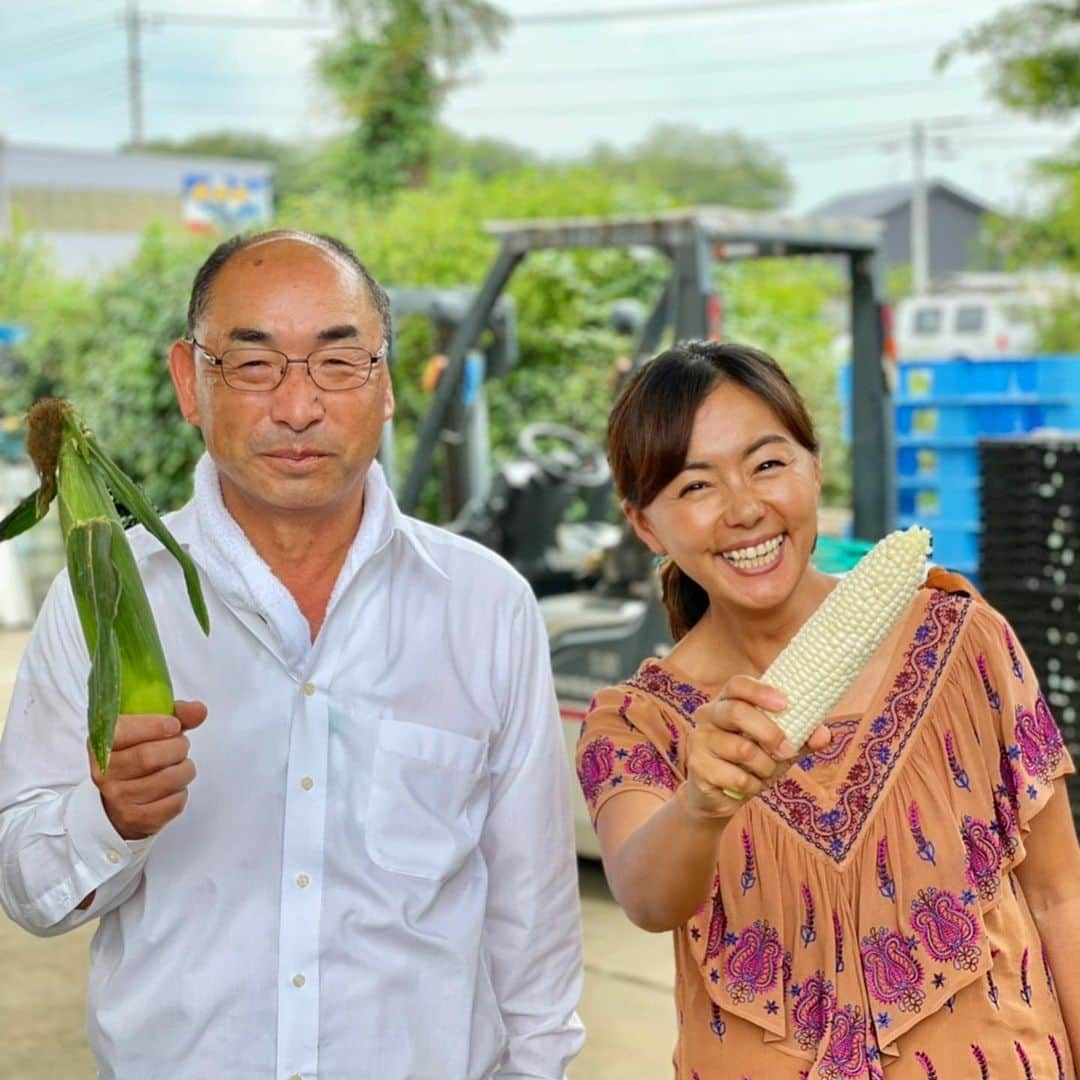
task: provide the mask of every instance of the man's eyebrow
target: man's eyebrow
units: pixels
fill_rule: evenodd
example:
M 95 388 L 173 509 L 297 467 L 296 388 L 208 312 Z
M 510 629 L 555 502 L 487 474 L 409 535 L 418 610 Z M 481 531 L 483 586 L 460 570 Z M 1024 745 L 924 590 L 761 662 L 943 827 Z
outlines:
M 228 340 L 248 343 L 265 344 L 272 342 L 274 336 L 271 332 L 253 327 L 239 326 L 231 329 L 227 335 Z M 359 336 L 356 326 L 349 324 L 337 324 L 321 330 L 316 334 L 316 340 L 323 342 L 334 342 Z
M 264 343 L 269 341 L 273 337 L 270 333 L 256 328 L 240 326 L 234 327 L 227 333 L 227 340 L 254 343 Z
M 359 336 L 357 328 L 353 325 L 349 324 L 339 324 L 327 328 L 320 331 L 316 336 L 318 341 L 338 341 L 349 338 L 355 338 Z

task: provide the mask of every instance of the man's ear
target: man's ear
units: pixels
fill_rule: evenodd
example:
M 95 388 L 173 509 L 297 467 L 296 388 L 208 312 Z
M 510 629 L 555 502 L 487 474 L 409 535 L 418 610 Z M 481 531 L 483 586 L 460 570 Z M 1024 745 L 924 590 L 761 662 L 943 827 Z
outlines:
M 197 395 L 197 379 L 196 362 L 194 356 L 194 346 L 189 342 L 177 339 L 171 347 L 168 358 L 171 378 L 181 412 L 185 420 L 198 427 L 200 423 L 200 418 Z
M 624 500 L 621 504 L 621 509 L 638 537 L 655 555 L 663 555 L 667 553 L 663 544 L 656 536 L 651 527 L 643 510 L 629 504 Z
M 384 397 L 383 408 L 383 419 L 384 423 L 392 418 L 394 414 L 396 405 L 393 390 L 392 380 L 389 367 L 387 367 L 385 373 Z

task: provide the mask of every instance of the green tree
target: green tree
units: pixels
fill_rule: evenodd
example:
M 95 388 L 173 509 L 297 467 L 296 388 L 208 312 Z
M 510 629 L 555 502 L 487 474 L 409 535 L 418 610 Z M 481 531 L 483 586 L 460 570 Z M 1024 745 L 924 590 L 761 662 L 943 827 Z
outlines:
M 334 0 L 345 24 L 344 33 L 322 51 L 319 65 L 322 76 L 356 126 L 349 138 L 337 146 L 336 173 L 348 191 L 380 197 L 402 186 L 422 184 L 426 180 L 436 139 L 436 121 L 441 101 L 461 63 L 481 46 L 493 46 L 507 25 L 506 17 L 485 0 Z
M 139 479 L 150 498 L 162 509 L 173 509 L 190 495 L 191 472 L 202 446 L 200 435 L 179 416 L 168 373 L 167 355 L 170 344 L 185 333 L 187 303 L 193 275 L 215 241 L 153 227 L 146 233 L 135 259 L 100 282 L 92 292 L 93 317 L 79 355 L 68 356 L 65 371 L 68 392 L 103 442 L 131 474 Z
M 431 160 L 432 169 L 441 173 L 467 172 L 481 179 L 489 179 L 501 174 L 539 165 L 538 156 L 533 152 L 508 141 L 492 137 L 466 137 L 441 126 L 436 129 L 432 143 Z
M 21 415 L 36 398 L 59 394 L 66 382 L 66 359 L 77 352 L 91 315 L 89 289 L 81 282 L 56 277 L 46 243 L 28 232 L 17 219 L 12 234 L 0 241 L 0 322 L 12 323 L 30 330 L 29 336 L 6 355 L 0 368 L 0 415 Z
M 1067 118 L 1080 108 L 1080 4 L 1074 0 L 1032 0 L 1002 12 L 965 33 L 942 52 L 938 63 L 945 65 L 960 51 L 988 58 L 991 92 L 1004 107 L 1039 118 Z M 1080 273 L 1080 141 L 1075 142 L 1065 153 L 1037 162 L 1032 170 L 1033 181 L 1045 194 L 1043 209 L 1029 217 L 1005 216 L 991 220 L 990 235 L 1010 267 L 1053 267 Z M 1080 349 L 1080 317 L 1076 315 L 1077 296 L 1071 294 L 1039 315 L 1039 348 L 1046 351 Z
M 690 125 L 658 124 L 639 142 L 627 150 L 619 150 L 602 143 L 595 147 L 587 160 L 614 177 L 629 182 L 658 189 L 685 205 L 717 203 L 754 209 L 768 209 L 783 205 L 793 192 L 791 179 L 781 159 L 765 144 L 734 132 L 720 133 L 706 131 Z
M 1044 117 L 1065 116 L 1080 105 L 1080 5 L 1074 0 L 1032 0 L 1003 11 L 965 33 L 941 52 L 938 65 L 945 67 L 960 51 L 990 59 L 991 92 L 1005 107 Z

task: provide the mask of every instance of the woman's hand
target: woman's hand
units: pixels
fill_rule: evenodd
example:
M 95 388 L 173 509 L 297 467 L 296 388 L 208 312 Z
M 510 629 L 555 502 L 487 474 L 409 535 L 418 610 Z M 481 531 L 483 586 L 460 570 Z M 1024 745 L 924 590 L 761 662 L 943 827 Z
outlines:
M 781 691 L 749 676 L 740 675 L 730 679 L 716 698 L 697 709 L 694 716 L 696 726 L 688 739 L 687 780 L 678 793 L 685 810 L 695 819 L 725 819 L 734 814 L 744 800 L 768 788 L 783 776 L 800 750 L 792 745 L 767 712 L 778 714 L 788 705 Z M 819 750 L 830 744 L 831 732 L 821 724 L 807 740 L 807 750 Z

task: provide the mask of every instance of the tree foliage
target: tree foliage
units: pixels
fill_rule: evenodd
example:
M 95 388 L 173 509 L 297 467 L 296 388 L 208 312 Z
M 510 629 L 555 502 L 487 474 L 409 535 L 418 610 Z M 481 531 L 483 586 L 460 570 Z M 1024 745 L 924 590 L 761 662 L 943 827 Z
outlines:
M 720 133 L 707 131 L 691 125 L 657 124 L 640 142 L 624 151 L 602 144 L 594 148 L 589 161 L 619 180 L 659 189 L 683 204 L 724 204 L 754 209 L 769 209 L 783 205 L 792 194 L 792 182 L 782 160 L 765 144 L 734 132 Z
M 27 339 L 5 355 L 0 374 L 0 415 L 20 415 L 35 399 L 60 393 L 67 381 L 66 358 L 76 354 L 91 316 L 89 289 L 80 281 L 61 281 L 56 276 L 45 244 L 27 231 L 17 219 L 11 235 L 0 241 L 0 322 L 15 324 L 31 331 Z
M 945 50 L 939 60 L 944 65 L 959 51 L 988 58 L 992 94 L 1006 107 L 1039 118 L 1067 118 L 1080 108 L 1080 4 L 1075 0 L 1031 0 L 1002 12 L 969 31 Z M 1045 196 L 1042 208 L 1028 216 L 999 216 L 990 222 L 990 235 L 1011 269 L 1037 267 L 1080 272 L 1080 143 L 1075 143 L 1066 153 L 1038 162 L 1031 171 L 1035 186 Z M 1039 348 L 1046 351 L 1080 350 L 1080 325 L 1074 298 L 1069 296 L 1038 316 Z
M 1032 0 L 1000 13 L 968 31 L 939 55 L 939 66 L 943 66 L 961 51 L 990 59 L 991 93 L 1006 107 L 1042 117 L 1065 116 L 1080 106 L 1080 5 L 1074 0 Z
M 436 140 L 438 111 L 454 71 L 480 46 L 494 44 L 508 23 L 504 15 L 484 0 L 335 0 L 346 26 L 341 36 L 322 51 L 318 70 L 355 126 L 349 136 L 337 143 L 336 168 L 332 174 L 352 195 L 383 196 L 405 185 L 419 186 L 426 180 Z

